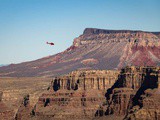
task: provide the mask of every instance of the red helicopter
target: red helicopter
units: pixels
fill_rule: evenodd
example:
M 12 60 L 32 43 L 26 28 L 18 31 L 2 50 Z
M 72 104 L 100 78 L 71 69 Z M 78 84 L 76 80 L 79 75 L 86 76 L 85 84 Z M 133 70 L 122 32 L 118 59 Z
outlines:
M 53 45 L 55 44 L 52 42 L 48 43 L 50 42 L 46 42 L 46 44 Z

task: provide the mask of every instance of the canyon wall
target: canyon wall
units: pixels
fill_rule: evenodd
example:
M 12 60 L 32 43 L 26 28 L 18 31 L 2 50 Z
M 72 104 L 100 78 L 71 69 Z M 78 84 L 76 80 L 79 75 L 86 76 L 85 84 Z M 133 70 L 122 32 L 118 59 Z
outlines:
M 37 119 L 45 119 L 49 117 L 56 119 L 93 119 L 98 108 L 101 103 L 102 105 L 104 101 L 105 103 L 105 96 L 106 90 L 114 84 L 118 77 L 119 71 L 103 70 L 81 70 L 79 71 L 74 71 L 68 74 L 63 76 L 57 77 L 51 82 L 51 86 L 48 88 L 48 92 L 43 93 L 41 97 L 39 99 L 34 110 L 35 111 L 35 115 Z
M 100 119 L 135 120 L 158 120 L 160 117 L 160 108 L 159 110 L 160 103 L 159 99 L 160 89 L 160 67 L 145 67 L 131 66 L 123 68 L 121 71 L 101 70 L 84 70 L 74 71 L 70 73 L 63 76 L 55 77 L 46 91 L 42 93 L 38 100 L 37 104 L 32 108 L 29 105 L 29 98 L 25 99 L 17 113 L 16 119 L 19 120 L 23 118 L 44 120 L 44 119 L 55 120 L 79 120 L 83 119 L 88 120 L 95 119 L 102 120 Z
M 53 86 L 53 90 L 55 90 L 55 91 L 60 89 L 61 90 L 88 90 L 92 89 L 104 91 L 105 92 L 110 86 L 114 84 L 115 80 L 117 79 L 118 73 L 117 71 L 109 70 L 80 70 L 78 71 L 74 71 L 66 75 L 60 77 L 56 77 L 54 81 L 53 81 L 51 86 Z
M 159 79 L 160 74 L 160 68 L 158 67 L 137 67 L 131 66 L 133 67 L 127 67 L 121 70 L 118 80 L 115 83 L 111 88 L 107 90 L 106 97 L 106 105 L 102 106 L 106 109 L 103 111 L 106 116 L 111 115 L 122 116 L 126 119 L 134 119 L 133 116 L 133 111 L 135 110 L 136 107 L 137 111 L 143 109 L 148 110 L 150 107 L 155 111 L 159 105 L 159 102 L 156 102 L 158 100 L 160 84 L 159 86 L 160 78 Z M 143 113 L 144 117 L 143 117 L 137 113 L 134 113 L 135 114 L 141 118 L 136 117 L 138 119 L 147 118 L 145 112 Z M 156 91 L 153 95 L 149 95 L 145 92 L 148 90 L 152 91 Z M 152 115 L 151 119 L 155 119 L 157 117 L 153 116 Z M 152 104 L 153 100 L 154 102 L 155 100 L 155 104 Z M 132 117 L 128 117 L 128 116 L 132 116 Z M 150 106 L 151 103 L 152 105 Z

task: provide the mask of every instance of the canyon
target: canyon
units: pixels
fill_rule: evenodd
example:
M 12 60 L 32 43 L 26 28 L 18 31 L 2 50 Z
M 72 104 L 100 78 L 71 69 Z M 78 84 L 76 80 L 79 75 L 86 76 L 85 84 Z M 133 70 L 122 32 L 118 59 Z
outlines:
M 160 120 L 160 109 L 159 107 L 160 103 L 159 99 L 160 79 L 160 67 L 138 67 L 132 66 L 130 67 L 125 67 L 120 71 L 112 70 L 114 71 L 102 70 L 84 70 L 74 71 L 68 74 L 62 76 L 56 77 L 52 80 L 50 85 L 48 89 L 40 96 L 37 102 L 34 107 L 30 107 L 29 96 L 24 97 L 24 101 L 20 107 L 16 115 L 16 119 L 19 120 L 27 118 L 28 119 L 38 119 L 42 120 L 46 119 L 50 120 L 54 119 L 55 120 L 68 120 L 83 119 L 88 120 L 95 119 L 99 120 L 103 119 L 107 119 L 132 120 Z
M 74 39 L 73 44 L 66 50 L 60 53 L 33 61 L 16 64 L 11 64 L 7 66 L 0 67 L 0 119 L 5 120 L 50 120 L 101 120 L 105 119 L 110 120 L 116 119 L 117 120 L 160 120 L 160 100 L 159 96 L 160 92 L 160 38 L 160 32 L 155 32 L 123 30 L 108 30 L 92 28 L 86 28 L 82 35 Z

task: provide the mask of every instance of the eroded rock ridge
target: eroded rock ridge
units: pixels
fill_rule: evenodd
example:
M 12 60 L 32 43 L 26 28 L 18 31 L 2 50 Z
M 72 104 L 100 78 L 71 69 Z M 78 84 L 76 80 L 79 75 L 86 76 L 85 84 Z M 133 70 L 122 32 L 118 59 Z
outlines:
M 30 111 L 32 117 L 29 118 L 34 119 L 49 119 L 60 120 L 64 119 L 68 120 L 83 119 L 87 120 L 96 119 L 118 119 L 123 120 L 121 119 L 128 120 L 160 120 L 160 109 L 159 107 L 160 103 L 159 98 L 160 90 L 160 67 L 142 67 L 132 66 L 130 67 L 126 67 L 120 70 L 122 71 L 94 70 L 84 70 L 74 71 L 68 74 L 63 76 L 57 77 L 52 81 L 50 86 L 49 86 L 47 91 L 42 94 L 34 108 Z M 19 110 L 18 114 L 23 116 Z

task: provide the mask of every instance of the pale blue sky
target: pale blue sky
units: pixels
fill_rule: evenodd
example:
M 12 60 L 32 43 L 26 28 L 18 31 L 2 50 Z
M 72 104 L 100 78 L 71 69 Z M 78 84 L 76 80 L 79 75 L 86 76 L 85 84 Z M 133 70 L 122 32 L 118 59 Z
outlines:
M 72 44 L 74 38 L 79 36 L 85 28 L 90 27 L 94 28 L 115 29 L 145 30 L 146 31 L 160 31 L 160 0 L 0 0 L 0 64 L 18 63 L 21 62 L 33 60 L 50 55 L 55 54 L 64 50 Z M 54 42 L 55 46 L 46 45 L 45 41 Z

